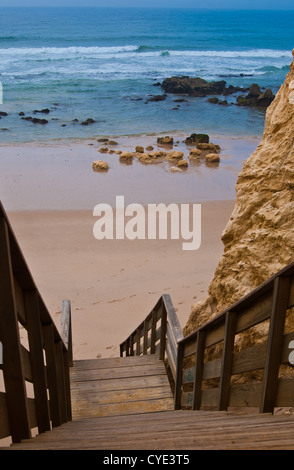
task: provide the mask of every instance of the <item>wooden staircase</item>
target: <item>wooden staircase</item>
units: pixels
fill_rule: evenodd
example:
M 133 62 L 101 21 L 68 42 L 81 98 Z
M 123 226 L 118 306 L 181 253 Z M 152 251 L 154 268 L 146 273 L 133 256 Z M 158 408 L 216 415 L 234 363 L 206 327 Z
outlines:
M 191 334 L 184 338 L 169 295 L 163 294 L 150 313 L 120 346 L 120 357 L 73 361 L 70 302 L 65 300 L 62 305 L 61 332 L 57 329 L 35 284 L 3 208 L 0 202 L 0 343 L 3 353 L 0 364 L 0 439 L 11 438 L 12 444 L 5 450 L 72 449 L 136 450 L 251 449 L 294 449 L 294 375 L 293 362 L 289 355 L 294 343 L 293 319 L 294 309 L 294 261 L 249 294 Z M 267 325 L 267 333 L 261 343 L 243 347 L 239 339 L 258 325 Z M 258 379 L 251 380 L 251 373 L 259 372 Z M 217 352 L 210 356 L 211 348 Z

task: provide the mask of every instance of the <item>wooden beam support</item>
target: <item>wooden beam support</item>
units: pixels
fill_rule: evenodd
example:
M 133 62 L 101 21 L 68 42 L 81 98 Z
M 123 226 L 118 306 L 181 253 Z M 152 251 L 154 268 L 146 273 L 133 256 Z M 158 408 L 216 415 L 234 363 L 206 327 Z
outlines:
M 227 311 L 225 319 L 225 332 L 223 352 L 221 369 L 220 382 L 219 402 L 218 407 L 219 411 L 227 410 L 229 402 L 230 390 L 230 383 L 232 370 L 234 347 L 234 342 L 236 331 L 237 317 L 236 312 L 232 311 Z
M 184 343 L 179 343 L 178 346 L 177 362 L 176 373 L 175 391 L 174 400 L 174 406 L 175 410 L 181 409 L 181 405 L 182 385 L 182 370 L 184 354 Z
M 199 330 L 197 334 L 196 353 L 195 365 L 194 374 L 194 384 L 193 391 L 192 410 L 199 410 L 201 405 L 201 391 L 203 375 L 204 363 L 204 355 L 205 343 L 206 335 L 204 330 Z
M 49 390 L 50 402 L 50 414 L 53 428 L 62 424 L 59 392 L 58 385 L 56 357 L 54 338 L 53 324 L 49 323 L 48 325 L 43 325 L 43 330 L 44 346 L 46 353 L 46 359 L 47 381 Z
M 68 354 L 68 362 L 70 367 L 72 367 L 73 363 L 72 337 L 71 311 L 71 304 L 69 300 L 63 300 L 62 305 L 61 329 L 61 336 L 66 348 L 67 348 Z
M 272 313 L 271 313 L 269 333 L 268 338 L 267 353 L 264 374 L 262 396 L 260 408 L 260 412 L 273 412 L 276 400 L 278 381 L 278 377 L 283 345 L 283 340 L 285 317 L 288 304 L 289 290 L 290 282 L 289 277 L 277 277 L 274 282 L 273 293 Z

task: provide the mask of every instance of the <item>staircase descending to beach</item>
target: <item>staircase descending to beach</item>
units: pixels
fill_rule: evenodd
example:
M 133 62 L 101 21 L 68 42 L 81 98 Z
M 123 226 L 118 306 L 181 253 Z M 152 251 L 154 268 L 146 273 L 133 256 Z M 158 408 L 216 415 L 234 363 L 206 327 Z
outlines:
M 128 450 L 259 449 L 294 449 L 294 372 L 290 354 L 293 348 L 294 333 L 287 321 L 294 304 L 294 262 L 287 266 L 255 290 L 188 336 L 183 336 L 171 299 L 168 295 L 162 295 L 152 311 L 136 329 L 120 346 L 120 357 L 83 360 L 73 360 L 71 332 L 71 310 L 69 301 L 63 301 L 60 333 L 56 327 L 34 282 L 3 208 L 0 202 L 0 340 L 3 347 L 3 363 L 0 367 L 2 386 L 0 393 L 0 439 L 10 437 L 12 442 L 5 450 L 71 450 L 81 449 Z M 262 323 L 267 330 L 264 340 L 258 344 L 242 347 L 241 336 Z

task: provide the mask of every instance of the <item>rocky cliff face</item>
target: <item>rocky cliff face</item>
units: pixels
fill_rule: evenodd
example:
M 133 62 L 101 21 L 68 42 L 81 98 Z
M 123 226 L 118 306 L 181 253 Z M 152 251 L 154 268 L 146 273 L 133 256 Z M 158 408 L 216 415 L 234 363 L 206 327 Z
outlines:
M 262 283 L 277 271 L 294 260 L 294 59 L 290 71 L 275 98 L 267 110 L 264 132 L 262 139 L 256 150 L 245 163 L 238 177 L 236 187 L 236 202 L 235 207 L 222 236 L 224 251 L 208 290 L 208 297 L 201 302 L 192 306 L 190 317 L 184 329 L 184 333 L 188 334 Z

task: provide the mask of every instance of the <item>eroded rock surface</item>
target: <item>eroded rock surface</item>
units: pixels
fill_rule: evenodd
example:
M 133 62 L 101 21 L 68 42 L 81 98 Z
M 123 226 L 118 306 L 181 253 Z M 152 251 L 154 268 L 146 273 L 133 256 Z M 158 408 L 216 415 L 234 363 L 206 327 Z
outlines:
M 235 207 L 222 236 L 224 251 L 208 289 L 208 296 L 200 302 L 192 306 L 190 317 L 184 329 L 186 335 L 193 331 L 255 288 L 283 267 L 294 260 L 294 113 L 294 60 L 289 73 L 271 105 L 267 108 L 265 126 L 262 139 L 256 150 L 246 161 L 238 177 L 236 185 L 236 202 Z

